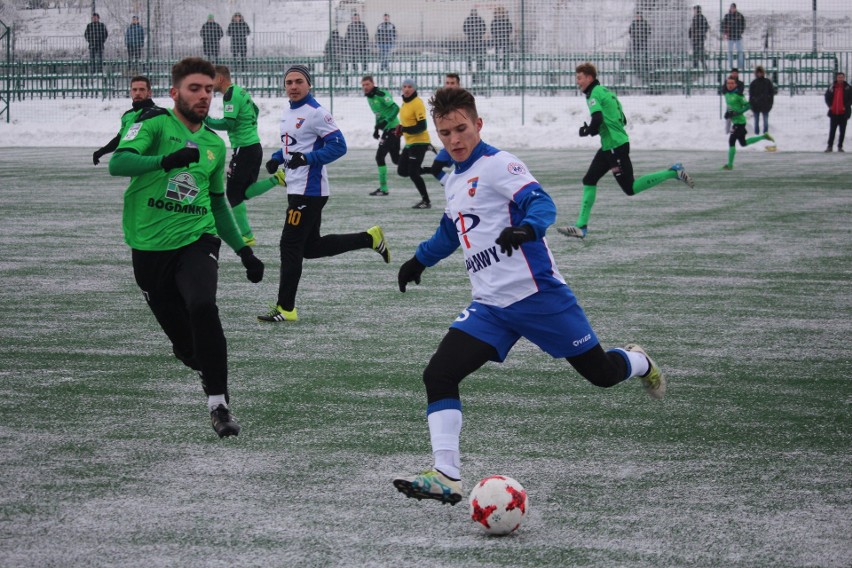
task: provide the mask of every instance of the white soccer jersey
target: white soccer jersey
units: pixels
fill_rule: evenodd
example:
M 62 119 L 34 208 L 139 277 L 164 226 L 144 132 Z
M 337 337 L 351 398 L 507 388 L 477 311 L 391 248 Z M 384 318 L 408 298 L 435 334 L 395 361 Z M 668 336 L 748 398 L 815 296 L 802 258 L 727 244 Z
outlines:
M 512 154 L 480 143 L 470 158 L 457 166 L 446 176 L 445 191 L 447 206 L 445 213 L 454 224 L 472 286 L 473 299 L 484 304 L 506 307 L 541 290 L 565 285 L 565 281 L 558 271 L 553 257 L 544 238 L 525 243 L 509 257 L 501 251 L 495 241 L 505 227 L 521 225 L 525 218 L 531 226 L 539 225 L 540 235 L 547 228 L 530 217 L 518 204 L 528 198 L 546 197 L 549 209 L 553 207 L 552 202 L 522 162 Z
M 310 95 L 295 106 L 291 105 L 284 110 L 280 123 L 280 138 L 282 146 L 282 155 L 284 167 L 288 163 L 293 152 L 300 152 L 304 154 L 315 153 L 311 161 L 315 160 L 320 163 L 286 170 L 287 193 L 312 196 L 329 196 L 329 188 L 327 172 L 325 164 L 330 163 L 345 153 L 345 143 L 332 115 Z M 342 153 L 327 147 L 327 143 L 343 143 Z

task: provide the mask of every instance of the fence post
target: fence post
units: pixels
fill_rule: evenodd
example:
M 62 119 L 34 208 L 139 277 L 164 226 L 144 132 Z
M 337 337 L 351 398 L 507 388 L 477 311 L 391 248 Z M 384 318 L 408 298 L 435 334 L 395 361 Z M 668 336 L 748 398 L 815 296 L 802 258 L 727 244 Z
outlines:
M 0 80 L 2 80 L 2 86 L 0 86 L 0 118 L 4 115 L 7 123 L 10 122 L 11 77 L 11 37 L 10 28 L 0 19 L 0 41 L 3 45 L 0 49 L 3 49 L 4 57 L 2 75 L 0 75 Z

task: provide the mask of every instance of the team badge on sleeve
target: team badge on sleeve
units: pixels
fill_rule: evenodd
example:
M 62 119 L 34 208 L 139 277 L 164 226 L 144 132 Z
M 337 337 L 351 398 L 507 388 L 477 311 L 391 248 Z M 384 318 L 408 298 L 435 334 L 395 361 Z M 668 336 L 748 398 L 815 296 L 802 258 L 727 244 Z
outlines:
M 517 175 L 522 175 L 528 173 L 523 163 L 516 162 L 512 162 L 507 165 L 507 169 L 510 174 Z
M 325 122 L 330 125 L 334 125 L 335 124 L 334 119 L 331 114 L 326 114 L 324 118 Z
M 235 112 L 234 111 L 234 105 L 232 104 L 228 104 L 224 106 L 224 112 L 229 113 Z
M 138 134 L 142 126 L 142 122 L 137 122 L 132 125 L 128 130 L 123 140 L 133 140 Z

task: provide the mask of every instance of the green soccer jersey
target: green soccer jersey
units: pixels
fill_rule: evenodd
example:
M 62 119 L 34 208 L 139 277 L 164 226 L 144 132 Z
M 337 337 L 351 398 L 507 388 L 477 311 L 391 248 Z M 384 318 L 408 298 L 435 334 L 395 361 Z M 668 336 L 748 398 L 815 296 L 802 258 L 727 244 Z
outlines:
M 371 111 L 375 114 L 375 126 L 384 130 L 392 129 L 399 125 L 399 106 L 394 102 L 392 97 L 387 93 L 377 89 L 367 97 Z
M 747 99 L 736 91 L 726 91 L 724 96 L 726 102 L 727 110 L 731 111 L 735 114 L 731 118 L 731 123 L 743 125 L 747 123 L 745 113 L 750 107 Z
M 620 102 L 615 95 L 598 83 L 593 88 L 587 98 L 587 103 L 590 113 L 601 112 L 603 120 L 599 132 L 601 143 L 601 149 L 605 151 L 618 147 L 629 142 L 629 138 L 625 130 L 626 121 Z
M 261 142 L 257 130 L 258 108 L 247 91 L 242 87 L 232 84 L 225 93 L 223 99 L 224 118 L 220 119 L 207 118 L 205 122 L 208 126 L 217 130 L 226 130 L 232 148 L 244 147 Z
M 121 124 L 118 136 L 123 137 L 127 131 L 138 119 L 141 114 L 151 107 L 146 107 L 148 108 L 130 109 L 124 113 L 121 118 Z
M 133 152 L 142 156 L 164 156 L 186 147 L 198 147 L 200 155 L 199 161 L 185 168 L 176 168 L 167 172 L 159 168 L 133 176 L 124 196 L 123 227 L 126 242 L 131 248 L 151 251 L 176 249 L 196 241 L 204 233 L 217 234 L 211 203 L 210 194 L 224 194 L 224 183 L 223 179 L 226 149 L 224 143 L 216 133 L 205 126 L 193 133 L 175 117 L 172 110 L 159 109 L 132 125 L 123 136 L 116 153 Z

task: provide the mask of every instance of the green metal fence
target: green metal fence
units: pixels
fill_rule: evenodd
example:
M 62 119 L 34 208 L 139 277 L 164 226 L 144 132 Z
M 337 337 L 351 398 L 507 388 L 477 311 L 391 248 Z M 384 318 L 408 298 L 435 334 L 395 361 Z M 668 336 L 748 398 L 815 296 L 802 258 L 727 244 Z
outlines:
M 575 89 L 574 68 L 579 62 L 592 61 L 598 67 L 601 82 L 623 94 L 695 94 L 716 92 L 729 71 L 725 52 L 708 53 L 707 68 L 694 68 L 691 57 L 675 55 L 661 56 L 639 60 L 626 55 L 573 53 L 560 56 L 527 55 L 514 57 L 506 69 L 498 69 L 494 60 L 484 60 L 481 70 L 470 71 L 466 59 L 451 55 L 396 58 L 384 72 L 374 60 L 363 65 L 346 62 L 327 61 L 320 57 L 306 58 L 250 58 L 243 60 L 221 59 L 220 62 L 230 66 L 237 82 L 251 90 L 256 97 L 283 97 L 282 72 L 291 63 L 305 63 L 312 68 L 315 92 L 322 94 L 360 92 L 360 77 L 366 73 L 372 74 L 380 85 L 397 87 L 405 77 L 411 77 L 425 89 L 433 89 L 443 84 L 444 74 L 452 70 L 461 74 L 463 85 L 483 95 L 546 95 Z M 4 67 L 6 91 L 11 100 L 55 98 L 126 98 L 129 79 L 138 73 L 150 77 L 156 97 L 169 91 L 171 60 L 152 60 L 131 64 L 123 60 L 105 60 L 102 72 L 92 73 L 88 59 L 5 62 Z M 746 54 L 746 72 L 761 64 L 782 93 L 797 94 L 824 90 L 832 82 L 836 71 L 846 69 L 852 57 L 850 52 L 795 53 L 760 51 Z

